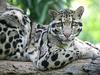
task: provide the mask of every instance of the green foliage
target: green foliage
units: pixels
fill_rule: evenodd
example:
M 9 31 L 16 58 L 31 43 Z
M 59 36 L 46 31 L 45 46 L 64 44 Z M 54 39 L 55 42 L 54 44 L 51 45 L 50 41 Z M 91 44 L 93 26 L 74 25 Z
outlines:
M 83 19 L 83 27 L 84 25 L 83 30 L 83 31 L 80 37 L 81 39 L 90 41 L 91 42 L 96 43 L 100 43 L 100 1 L 96 0 L 87 0 L 89 1 L 88 8 L 88 13 L 89 11 L 88 17 L 87 17 Z
M 48 14 L 48 9 L 59 9 L 57 10 L 65 8 L 63 7 L 67 5 L 67 4 L 66 5 L 66 1 L 67 1 L 67 3 L 69 2 L 70 3 L 71 0 L 15 0 L 8 0 L 9 3 L 17 6 L 23 9 L 24 11 L 29 13 L 30 12 L 30 16 L 32 20 L 37 22 L 40 23 L 46 23 L 44 22 L 48 21 L 48 16 L 47 12 Z M 71 5 L 69 4 L 68 4 L 69 7 Z M 29 11 L 27 11 L 28 9 Z

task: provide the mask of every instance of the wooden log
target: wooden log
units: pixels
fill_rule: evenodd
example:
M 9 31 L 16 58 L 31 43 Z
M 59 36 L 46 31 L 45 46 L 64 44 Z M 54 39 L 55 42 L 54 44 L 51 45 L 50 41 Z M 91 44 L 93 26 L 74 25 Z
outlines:
M 82 60 L 79 60 L 75 61 L 70 64 L 69 64 L 64 67 L 60 69 L 48 71 L 42 71 L 36 70 L 32 64 L 32 62 L 28 62 L 14 61 L 1 60 L 0 63 L 0 75 L 88 75 L 87 72 L 84 71 L 83 66 L 89 64 L 91 61 L 91 59 L 86 59 Z

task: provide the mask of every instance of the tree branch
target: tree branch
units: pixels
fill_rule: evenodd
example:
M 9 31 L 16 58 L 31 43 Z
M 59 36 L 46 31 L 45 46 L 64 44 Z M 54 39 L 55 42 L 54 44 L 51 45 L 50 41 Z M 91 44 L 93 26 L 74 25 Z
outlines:
M 0 12 L 4 12 L 6 9 L 7 5 L 6 4 L 6 0 L 0 0 Z
M 4 60 L 0 61 L 0 75 L 12 75 L 10 74 L 17 75 L 31 75 L 29 74 L 34 75 L 49 75 L 47 74 L 52 75 L 73 75 L 71 74 L 78 75 L 85 75 L 88 73 L 83 70 L 83 65 L 89 64 L 91 61 L 91 59 L 86 59 L 84 60 L 79 60 L 75 61 L 70 64 L 69 64 L 63 68 L 56 70 L 48 71 L 40 72 L 42 71 L 35 70 L 35 69 L 32 64 L 32 62 L 25 62 L 11 61 L 6 61 Z

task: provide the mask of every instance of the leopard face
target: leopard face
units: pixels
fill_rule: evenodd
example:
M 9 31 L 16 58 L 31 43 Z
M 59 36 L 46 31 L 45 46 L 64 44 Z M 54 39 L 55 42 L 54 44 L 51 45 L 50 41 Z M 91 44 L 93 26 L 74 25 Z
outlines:
M 49 25 L 49 30 L 53 36 L 55 36 L 58 40 L 65 41 L 70 41 L 74 39 L 75 37 L 79 35 L 79 34 L 82 30 L 81 16 L 82 16 L 84 9 L 81 5 L 80 7 L 75 10 L 76 11 L 72 10 L 66 9 L 58 12 L 53 10 L 50 12 L 49 12 L 52 16 L 53 14 L 54 19 Z

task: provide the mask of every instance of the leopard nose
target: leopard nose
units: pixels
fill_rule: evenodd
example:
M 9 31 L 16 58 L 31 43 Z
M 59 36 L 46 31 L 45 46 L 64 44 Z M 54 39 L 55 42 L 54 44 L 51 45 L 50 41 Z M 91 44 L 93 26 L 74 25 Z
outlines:
M 70 28 L 68 27 L 64 29 L 63 33 L 66 38 L 68 38 L 71 34 L 72 32 Z
M 69 33 L 64 33 L 64 35 L 67 39 L 71 34 Z

